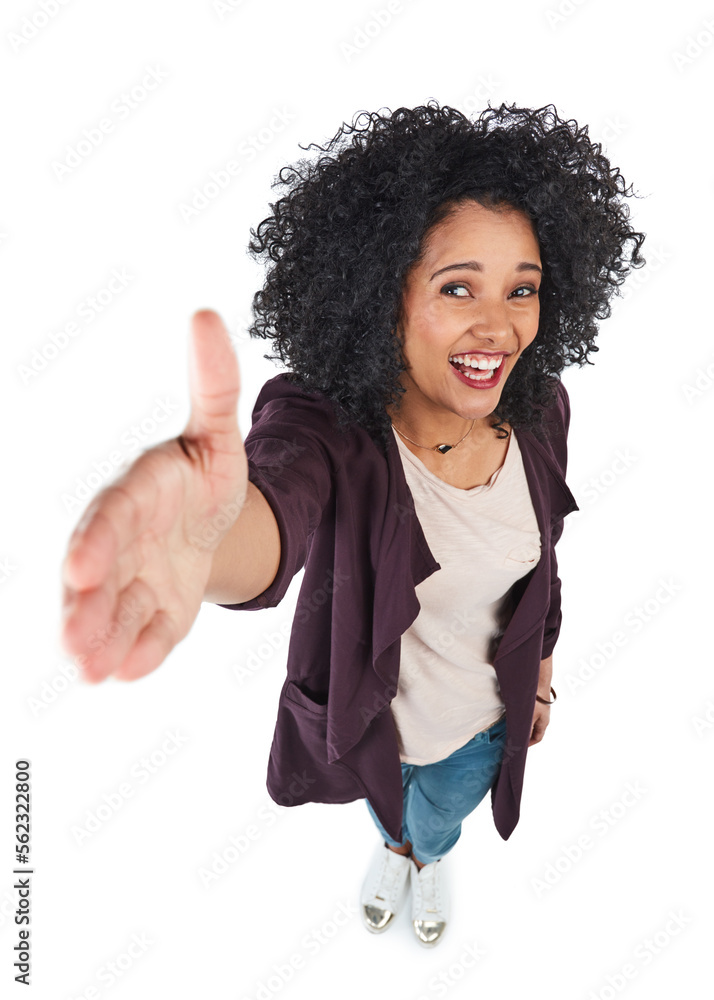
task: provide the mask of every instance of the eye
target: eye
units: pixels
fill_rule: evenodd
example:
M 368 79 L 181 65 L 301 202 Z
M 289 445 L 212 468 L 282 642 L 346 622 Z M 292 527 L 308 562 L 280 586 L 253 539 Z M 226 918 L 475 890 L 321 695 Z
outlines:
M 451 297 L 468 297 L 470 294 L 468 287 L 460 283 L 449 283 L 442 287 L 441 292 Z M 526 298 L 538 294 L 538 288 L 532 285 L 523 285 L 514 290 L 511 295 L 517 298 Z

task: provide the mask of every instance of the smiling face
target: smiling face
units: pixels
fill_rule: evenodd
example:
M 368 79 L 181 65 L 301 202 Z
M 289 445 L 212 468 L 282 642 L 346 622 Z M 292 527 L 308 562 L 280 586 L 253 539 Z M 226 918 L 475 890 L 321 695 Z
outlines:
M 399 409 L 390 411 L 397 426 L 410 428 L 423 436 L 418 439 L 428 445 L 460 435 L 465 429 L 464 420 L 485 421 L 497 406 L 506 381 L 525 348 L 536 338 L 540 313 L 538 294 L 542 276 L 539 246 L 531 222 L 523 212 L 510 206 L 494 210 L 471 201 L 460 204 L 451 215 L 431 230 L 422 261 L 411 269 L 405 283 L 399 333 L 407 369 L 399 380 L 406 390 Z

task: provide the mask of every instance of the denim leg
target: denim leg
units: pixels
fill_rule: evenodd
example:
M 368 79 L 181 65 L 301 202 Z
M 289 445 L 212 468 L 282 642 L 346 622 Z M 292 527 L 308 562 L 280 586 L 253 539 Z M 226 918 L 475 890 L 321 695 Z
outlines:
M 438 860 L 451 850 L 460 837 L 462 820 L 475 809 L 494 783 L 504 751 L 506 728 L 504 717 L 487 730 L 479 734 L 445 759 L 432 764 L 413 767 L 413 771 L 405 799 L 405 826 L 409 831 L 414 855 L 423 863 L 427 864 Z
M 367 807 L 379 831 L 385 841 L 393 847 L 403 847 L 410 839 L 406 830 L 406 806 L 408 787 L 410 782 L 411 774 L 414 769 L 413 765 L 401 764 L 403 792 L 404 810 L 403 831 L 405 835 L 404 839 L 401 843 L 392 839 L 388 835 L 379 821 L 369 800 L 365 799 Z

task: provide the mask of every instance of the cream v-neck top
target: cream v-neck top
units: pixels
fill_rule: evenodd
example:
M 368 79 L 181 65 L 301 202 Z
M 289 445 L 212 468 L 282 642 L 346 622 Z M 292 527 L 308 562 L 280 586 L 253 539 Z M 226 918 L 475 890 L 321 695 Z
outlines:
M 402 635 L 398 692 L 390 704 L 398 735 L 401 762 L 422 765 L 444 759 L 501 718 L 505 709 L 493 665 L 488 660 L 489 644 L 496 631 L 499 610 L 513 584 L 532 570 L 540 557 L 541 541 L 516 434 L 512 429 L 504 463 L 485 484 L 465 490 L 446 483 L 429 470 L 394 431 L 416 512 L 429 546 L 441 568 L 415 587 L 421 610 L 409 629 Z

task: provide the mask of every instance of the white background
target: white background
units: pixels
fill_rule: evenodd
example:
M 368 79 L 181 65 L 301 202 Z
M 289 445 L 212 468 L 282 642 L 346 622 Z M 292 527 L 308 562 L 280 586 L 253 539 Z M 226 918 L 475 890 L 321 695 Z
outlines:
M 210 2 L 71 0 L 43 19 L 39 3 L 5 3 L 2 12 L 2 194 L 0 249 L 4 479 L 0 550 L 3 629 L 0 881 L 0 982 L 3 995 L 28 995 L 14 981 L 12 780 L 17 757 L 33 761 L 32 997 L 44 998 L 266 997 L 381 996 L 409 1000 L 425 997 L 668 998 L 684 990 L 691 1000 L 711 996 L 711 776 L 714 706 L 711 672 L 711 430 L 713 409 L 711 96 L 714 58 L 714 7 L 688 0 L 669 8 L 619 0 L 494 4 L 401 0 L 382 27 L 373 18 L 387 3 L 244 0 L 222 11 Z M 87 478 L 116 454 L 129 463 L 131 427 L 144 425 L 142 449 L 180 433 L 188 417 L 187 351 L 189 315 L 200 306 L 218 309 L 231 330 L 244 379 L 238 418 L 245 436 L 259 387 L 281 369 L 263 357 L 272 347 L 245 334 L 261 272 L 245 253 L 250 229 L 265 217 L 279 167 L 303 155 L 298 143 L 323 142 L 358 111 L 418 105 L 433 97 L 472 114 L 503 100 L 533 107 L 549 104 L 588 127 L 642 198 L 630 200 L 635 228 L 646 232 L 647 267 L 633 274 L 610 320 L 603 323 L 595 365 L 565 371 L 572 407 L 568 480 L 582 511 L 569 517 L 559 546 L 564 622 L 554 659 L 557 699 L 544 740 L 529 752 L 520 823 L 506 842 L 493 826 L 489 796 L 467 822 L 449 861 L 455 896 L 450 927 L 436 951 L 419 948 L 405 912 L 388 935 L 371 936 L 361 927 L 355 904 L 378 835 L 363 803 L 273 807 L 264 778 L 299 576 L 279 608 L 242 615 L 205 603 L 191 632 L 155 673 L 136 683 L 66 681 L 73 664 L 59 645 L 60 567 L 68 538 L 91 494 Z M 232 158 L 242 173 L 189 222 L 179 211 Z M 60 179 L 54 165 L 107 115 L 115 126 L 102 143 Z M 94 320 L 80 319 L 83 303 L 107 286 L 114 268 L 132 278 Z M 114 104 L 153 68 L 166 77 L 125 117 Z M 127 782 L 131 795 L 79 844 L 77 829 Z M 46 349 L 71 320 L 80 330 L 61 350 Z M 200 874 L 225 853 L 224 872 L 207 887 Z M 262 148 L 252 159 L 239 151 L 258 134 Z M 168 757 L 160 750 L 170 732 L 183 741 Z M 55 355 L 28 378 L 35 352 Z M 143 781 L 141 760 L 154 754 L 154 773 Z M 160 400 L 172 411 L 151 423 Z M 241 681 L 238 675 L 249 661 L 259 667 Z

